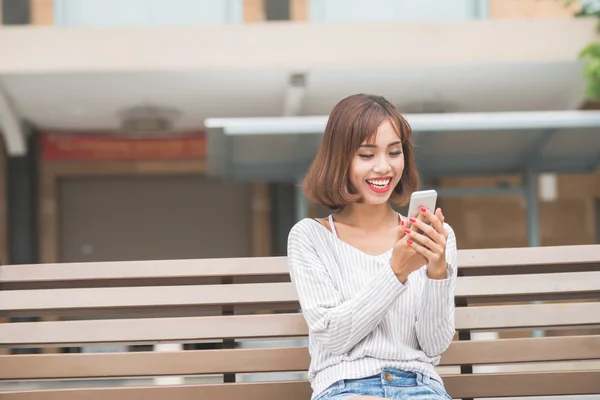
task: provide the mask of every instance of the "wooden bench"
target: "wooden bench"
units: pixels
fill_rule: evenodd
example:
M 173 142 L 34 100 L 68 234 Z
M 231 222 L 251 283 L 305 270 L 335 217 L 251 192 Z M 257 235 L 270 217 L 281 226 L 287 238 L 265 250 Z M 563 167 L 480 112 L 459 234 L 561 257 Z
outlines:
M 0 266 L 0 317 L 37 317 L 40 322 L 17 322 L 0 324 L 0 346 L 6 348 L 43 348 L 42 354 L 0 355 L 0 396 L 2 400 L 141 399 L 309 399 L 311 391 L 306 380 L 277 381 L 278 377 L 269 375 L 264 382 L 240 382 L 241 378 L 264 372 L 306 371 L 310 362 L 306 347 L 241 348 L 232 344 L 259 339 L 261 345 L 274 338 L 301 338 L 307 336 L 307 328 L 298 309 L 296 294 L 290 284 L 285 257 L 269 258 L 127 262 Z M 600 335 L 595 331 L 600 325 L 600 246 L 568 246 L 560 247 L 460 251 L 456 303 L 457 339 L 444 354 L 439 368 L 449 393 L 456 398 L 599 394 L 600 390 Z M 47 352 L 53 348 L 109 344 L 201 343 L 207 341 L 218 343 L 211 350 L 142 351 L 66 354 Z M 468 340 L 471 332 L 510 331 L 521 337 L 482 341 Z M 152 377 L 186 376 L 184 385 L 156 385 Z M 478 366 L 494 364 L 492 372 L 478 372 Z M 531 337 L 532 330 L 545 330 L 545 337 Z M 562 336 L 551 335 L 557 329 L 563 329 Z

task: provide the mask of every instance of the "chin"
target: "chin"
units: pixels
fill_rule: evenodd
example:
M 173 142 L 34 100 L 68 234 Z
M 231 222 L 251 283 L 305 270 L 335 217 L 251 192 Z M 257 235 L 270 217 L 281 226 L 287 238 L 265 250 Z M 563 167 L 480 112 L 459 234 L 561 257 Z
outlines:
M 391 195 L 391 190 L 390 192 L 385 194 L 386 195 L 374 195 L 370 193 L 362 193 L 363 204 L 374 205 L 380 205 L 388 203 L 390 199 Z
M 363 204 L 374 205 L 380 205 L 384 204 L 389 203 L 391 196 L 392 196 L 394 187 L 397 185 L 397 182 L 391 182 L 390 186 L 384 191 L 376 190 L 372 189 L 370 185 L 366 183 L 362 184 L 361 183 L 360 192 Z

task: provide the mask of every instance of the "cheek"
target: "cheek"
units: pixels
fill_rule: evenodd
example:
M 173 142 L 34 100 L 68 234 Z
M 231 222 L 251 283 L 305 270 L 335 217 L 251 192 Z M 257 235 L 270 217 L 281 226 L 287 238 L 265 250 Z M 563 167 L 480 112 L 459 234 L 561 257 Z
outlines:
M 369 176 L 370 170 L 369 163 L 362 160 L 358 160 L 358 162 L 352 163 L 350 171 L 350 182 L 355 189 L 359 191 L 363 190 L 361 188 L 365 178 Z
M 361 181 L 364 177 L 366 172 L 368 171 L 368 167 L 367 167 L 365 162 L 360 162 L 363 160 L 357 160 L 353 162 L 352 163 L 350 169 L 351 179 Z
M 404 168 L 405 163 L 404 162 L 404 158 L 402 157 L 392 161 L 391 166 L 397 171 L 402 171 Z

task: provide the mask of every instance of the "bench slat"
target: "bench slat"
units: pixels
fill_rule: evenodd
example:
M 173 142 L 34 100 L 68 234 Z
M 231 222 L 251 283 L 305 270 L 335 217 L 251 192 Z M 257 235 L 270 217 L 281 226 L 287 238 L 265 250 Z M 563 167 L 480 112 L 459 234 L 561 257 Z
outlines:
M 508 339 L 477 341 L 454 341 L 442 356 L 440 366 L 463 365 L 500 364 L 506 363 L 568 361 L 600 359 L 600 335 L 590 335 L 586 336 L 550 337 Z
M 513 248 L 458 250 L 458 266 L 467 275 L 506 274 L 521 273 L 568 272 L 600 270 L 600 245 L 576 245 L 572 246 L 546 246 Z
M 304 400 L 310 399 L 311 395 L 310 385 L 305 381 L 293 381 L 291 382 L 217 384 L 168 386 L 81 389 L 29 391 L 13 392 L 2 392 L 2 400 L 101 400 L 146 400 L 150 399 L 163 400 L 187 400 L 210 399 L 279 400 L 283 399 Z
M 0 293 L 0 315 L 9 316 L 40 315 L 49 313 L 55 315 L 85 314 L 90 316 L 90 311 L 96 310 L 107 315 L 114 311 L 131 312 L 141 308 L 164 311 L 170 309 L 222 305 L 254 305 L 278 303 L 278 307 L 286 307 L 291 310 L 299 307 L 296 293 L 291 283 L 264 283 L 258 284 L 228 285 L 225 291 L 222 285 L 163 287 L 127 287 L 105 288 L 5 291 Z
M 210 350 L 173 352 L 136 352 L 122 353 L 22 355 L 0 356 L 0 379 L 12 380 L 27 379 L 50 379 L 179 375 L 296 371 L 305 371 L 309 368 L 310 359 L 307 347 L 294 347 L 290 348 L 265 348 Z M 505 339 L 494 341 L 475 341 L 453 342 L 443 355 L 440 366 L 513 363 L 518 362 L 567 361 L 600 359 L 600 335 L 594 336 L 529 338 L 521 339 Z
M 213 339 L 286 337 L 307 335 L 307 327 L 301 314 L 272 314 L 268 315 L 217 316 L 199 317 L 98 320 L 35 322 L 0 324 L 0 346 L 5 347 L 33 346 L 37 345 L 64 346 L 74 346 L 86 344 L 133 343 L 140 344 L 162 342 L 190 342 Z
M 7 265 L 0 267 L 0 289 L 23 289 L 77 287 L 132 286 L 182 284 L 188 285 L 196 280 L 211 278 L 225 278 L 238 279 L 256 277 L 284 277 L 289 280 L 289 272 L 285 257 L 254 257 L 244 258 L 169 260 L 126 261 L 108 262 Z
M 61 346 L 70 346 L 85 344 L 177 342 L 192 342 L 196 340 L 211 339 L 279 337 L 302 336 L 307 335 L 307 328 L 302 314 L 273 314 L 269 315 L 250 315 L 133 319 L 33 322 L 0 324 L 0 347 L 14 347 L 40 345 Z M 551 327 L 593 326 L 600 325 L 600 302 L 592 303 L 576 303 L 498 306 L 465 307 L 456 309 L 456 330 L 478 330 L 531 329 Z
M 456 308 L 455 325 L 457 330 L 479 330 L 483 331 L 496 330 L 512 330 L 524 328 L 528 329 L 585 326 L 595 326 L 600 325 L 600 302 L 591 302 L 587 303 L 570 303 L 523 305 L 513 305 L 468 307 Z
M 195 400 L 199 398 L 241 400 L 269 400 L 292 399 L 305 400 L 310 398 L 311 392 L 308 382 L 302 381 L 284 382 L 220 384 L 113 388 L 71 389 L 11 392 L 2 392 L 2 400 L 78 400 L 82 398 L 89 400 L 145 400 L 149 398 L 169 400 L 175 398 L 182 400 Z M 600 392 L 600 371 L 570 371 L 566 372 L 535 372 L 519 374 L 495 374 L 451 375 L 443 377 L 446 386 L 452 398 L 479 398 L 524 396 L 579 395 L 596 394 Z
M 288 271 L 286 257 L 168 260 L 77 263 L 18 265 L 0 266 L 0 289 L 20 289 L 74 287 L 126 286 L 182 284 L 190 284 L 201 278 L 244 277 L 288 277 Z M 496 249 L 459 250 L 458 257 L 460 271 L 467 275 L 588 271 L 592 270 L 600 271 L 600 245 L 582 245 L 580 246 L 566 246 Z
M 568 299 L 600 296 L 600 271 L 593 271 L 589 272 L 554 273 L 544 274 L 486 276 L 467 276 L 457 278 L 455 298 L 464 298 L 474 301 L 502 301 L 506 298 L 537 299 L 543 298 Z
M 194 307 L 209 307 L 219 305 L 234 305 L 238 307 L 248 305 L 270 305 L 275 309 L 293 309 L 299 307 L 296 293 L 291 283 L 230 284 L 225 291 L 221 285 L 163 287 L 125 287 L 103 288 L 0 291 L 0 316 L 36 316 L 48 314 L 57 315 L 73 315 L 95 311 L 108 314 L 116 310 L 123 312 L 133 312 L 138 309 L 149 309 L 153 311 Z M 542 296 L 551 296 L 555 298 L 570 298 L 574 296 L 600 296 L 600 271 L 589 272 L 512 276 L 460 277 L 457 282 L 456 297 L 478 300 L 496 301 L 517 296 L 538 298 Z
M 121 353 L 22 355 L 0 356 L 0 379 L 26 379 L 118 377 L 211 374 L 267 372 L 288 371 L 307 371 L 311 359 L 306 347 L 290 348 L 261 348 L 186 351 L 168 352 L 127 352 Z
M 600 393 L 600 371 L 566 371 L 564 372 L 535 372 L 514 374 L 504 373 L 461 375 L 444 376 L 443 379 L 448 392 L 453 398 L 494 397 L 546 396 L 559 395 L 583 395 Z

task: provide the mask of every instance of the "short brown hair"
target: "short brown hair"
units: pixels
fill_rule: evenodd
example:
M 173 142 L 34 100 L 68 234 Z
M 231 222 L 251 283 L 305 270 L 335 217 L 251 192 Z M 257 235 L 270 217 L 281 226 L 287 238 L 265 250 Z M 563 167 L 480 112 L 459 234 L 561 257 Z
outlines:
M 389 120 L 393 126 L 402 142 L 403 153 L 405 161 L 404 171 L 400 181 L 393 190 L 391 200 L 400 205 L 406 205 L 412 192 L 418 189 L 418 173 L 414 159 L 412 141 L 412 133 L 409 124 L 390 102 L 380 96 L 361 94 L 356 94 L 345 98 L 336 105 L 330 115 L 325 130 L 320 148 L 303 181 L 303 191 L 309 200 L 330 209 L 341 209 L 347 205 L 361 200 L 357 191 L 351 184 L 349 178 L 349 171 L 352 159 L 361 145 L 375 134 L 378 128 L 384 121 Z

